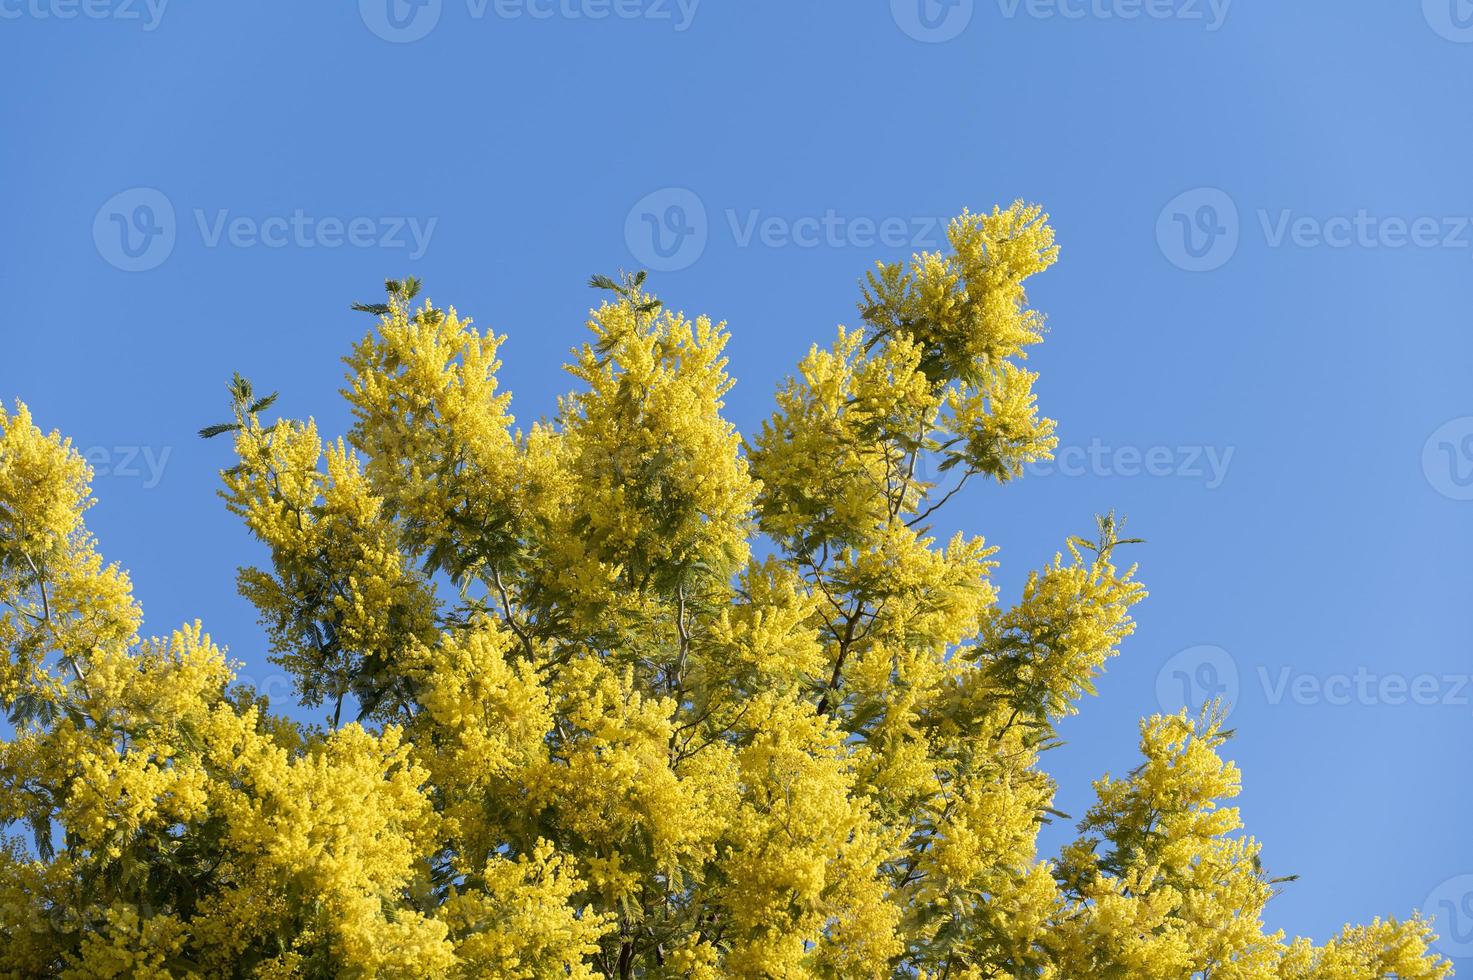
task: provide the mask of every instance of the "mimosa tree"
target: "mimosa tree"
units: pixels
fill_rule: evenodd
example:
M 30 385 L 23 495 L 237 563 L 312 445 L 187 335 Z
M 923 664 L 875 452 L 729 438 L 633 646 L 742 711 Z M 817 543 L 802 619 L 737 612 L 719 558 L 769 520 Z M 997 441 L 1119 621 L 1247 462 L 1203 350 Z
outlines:
M 604 295 L 568 368 L 577 384 L 553 417 L 519 429 L 496 379 L 504 339 L 420 298 L 416 281 L 391 281 L 373 329 L 347 357 L 351 431 L 326 442 L 313 422 L 269 416 L 274 406 L 237 377 L 230 420 L 203 432 L 235 440 L 221 495 L 271 557 L 238 578 L 314 726 L 292 722 L 234 679 L 234 667 L 198 623 L 147 641 L 127 574 L 102 559 L 81 517 L 90 503 L 88 466 L 66 440 L 38 429 L 24 405 L 0 417 L 0 693 L 14 728 L 0 746 L 0 819 L 11 830 L 0 856 L 0 975 L 15 977 L 878 977 L 1181 980 L 1428 980 L 1449 975 L 1423 918 L 1377 920 L 1316 946 L 1265 929 L 1262 912 L 1276 889 L 1232 805 L 1240 774 L 1220 753 L 1226 735 L 1217 709 L 1142 721 L 1140 768 L 1101 782 L 1076 840 L 1054 859 L 1037 853 L 1039 826 L 1058 815 L 1044 755 L 1133 627 L 1130 609 L 1143 597 L 1117 520 L 1102 518 L 1005 600 L 991 581 L 997 554 L 978 536 L 934 537 L 937 511 L 968 481 L 1012 481 L 1054 449 L 1053 423 L 1039 414 L 1024 355 L 1045 333 L 1023 284 L 1056 261 L 1053 234 L 1039 208 L 1019 205 L 953 221 L 949 250 L 878 268 L 863 283 L 859 324 L 803 358 L 760 430 L 744 438 L 720 414 L 729 388 L 723 325 L 665 310 L 639 275 L 593 281 Z

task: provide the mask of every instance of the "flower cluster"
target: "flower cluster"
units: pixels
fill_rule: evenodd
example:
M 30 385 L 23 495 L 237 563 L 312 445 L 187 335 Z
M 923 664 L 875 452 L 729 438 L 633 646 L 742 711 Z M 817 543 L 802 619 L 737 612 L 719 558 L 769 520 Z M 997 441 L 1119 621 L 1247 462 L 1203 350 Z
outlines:
M 1450 965 L 1429 952 L 1430 923 L 1417 916 L 1348 929 L 1321 947 L 1265 930 L 1261 914 L 1275 889 L 1230 802 L 1240 787 L 1214 710 L 1143 721 L 1140 768 L 1100 783 L 1077 840 L 1052 859 L 1037 853 L 1038 828 L 1055 813 L 1044 754 L 1133 628 L 1130 609 L 1144 596 L 1114 517 L 1100 519 L 1097 539 L 1070 538 L 1009 605 L 993 583 L 997 551 L 977 536 L 933 534 L 936 513 L 968 480 L 1010 482 L 1056 446 L 1021 361 L 1045 331 L 1023 285 L 1057 258 L 1046 215 L 1022 204 L 955 219 L 948 250 L 878 269 L 864 285 L 860 325 L 806 355 L 750 441 L 721 416 L 728 389 L 724 326 L 664 310 L 639 275 L 593 283 L 608 291 L 568 369 L 578 384 L 553 417 L 520 430 L 496 379 L 503 340 L 392 281 L 374 327 L 347 358 L 352 430 L 325 444 L 312 421 L 262 417 L 271 404 L 235 381 L 234 443 L 221 494 L 270 557 L 238 578 L 305 709 L 324 712 L 321 728 L 273 714 L 198 624 L 146 641 L 127 575 L 102 560 L 84 523 L 91 474 L 68 442 L 38 430 L 24 406 L 0 416 L 0 697 L 12 725 L 0 748 L 0 977 L 650 977 L 1236 980 L 1441 980 Z

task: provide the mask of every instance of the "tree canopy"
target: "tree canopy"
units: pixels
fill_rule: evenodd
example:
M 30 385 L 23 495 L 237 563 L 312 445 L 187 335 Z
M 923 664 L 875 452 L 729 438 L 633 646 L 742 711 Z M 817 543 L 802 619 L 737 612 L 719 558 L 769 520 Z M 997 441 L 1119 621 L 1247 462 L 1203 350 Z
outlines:
M 0 415 L 0 692 L 13 729 L 0 745 L 0 975 L 11 977 L 770 977 L 1094 980 L 1428 980 L 1449 975 L 1424 917 L 1377 920 L 1316 945 L 1268 930 L 1262 913 L 1277 889 L 1231 803 L 1240 786 L 1219 707 L 1141 721 L 1139 767 L 1095 783 L 1096 799 L 1060 855 L 1039 855 L 1039 827 L 1060 817 L 1043 758 L 1132 628 L 1131 609 L 1146 593 L 1120 554 L 1131 542 L 1112 515 L 1030 575 L 1020 595 L 1003 599 L 993 581 L 997 551 L 978 536 L 934 537 L 933 517 L 967 480 L 1011 482 L 1055 447 L 1054 423 L 1039 414 L 1025 354 L 1046 332 L 1024 284 L 1056 261 L 1054 234 L 1039 207 L 1020 204 L 955 219 L 946 250 L 879 267 L 862 282 L 858 324 L 810 351 L 778 390 L 773 415 L 746 438 L 721 416 L 729 388 L 723 324 L 666 310 L 638 275 L 592 280 L 603 296 L 567 369 L 577 384 L 552 417 L 519 429 L 497 377 L 504 338 L 422 298 L 416 280 L 389 281 L 384 303 L 359 304 L 377 323 L 346 357 L 351 431 L 326 441 L 313 421 L 283 417 L 241 377 L 231 382 L 231 418 L 202 432 L 234 439 L 220 495 L 270 557 L 238 575 L 279 663 L 320 725 L 295 722 L 235 680 L 236 668 L 198 622 L 147 640 L 127 573 L 104 560 L 84 523 L 91 473 L 69 441 L 38 429 L 24 404 Z

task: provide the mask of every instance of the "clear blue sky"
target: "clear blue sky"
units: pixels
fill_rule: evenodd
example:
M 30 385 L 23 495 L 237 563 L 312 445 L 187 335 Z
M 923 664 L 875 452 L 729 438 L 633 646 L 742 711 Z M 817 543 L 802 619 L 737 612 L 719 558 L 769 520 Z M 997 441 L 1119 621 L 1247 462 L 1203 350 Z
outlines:
M 154 632 L 197 617 L 268 687 L 262 634 L 234 588 L 235 565 L 261 557 L 213 494 L 227 447 L 191 435 L 226 412 L 225 379 L 238 369 L 331 433 L 345 427 L 339 358 L 369 324 L 347 304 L 377 297 L 383 277 L 417 274 L 431 296 L 510 336 L 503 376 L 524 421 L 551 409 L 567 348 L 582 341 L 588 274 L 649 263 L 669 304 L 730 321 L 734 420 L 747 432 L 769 411 L 772 388 L 808 346 L 854 318 L 855 280 L 871 263 L 935 241 L 929 218 L 1023 197 L 1046 205 L 1057 224 L 1063 259 L 1032 291 L 1053 332 L 1032 363 L 1069 455 L 1052 471 L 1006 488 L 969 486 L 950 519 L 1001 544 L 1006 594 L 1097 511 L 1117 507 L 1149 544 L 1134 551 L 1151 592 L 1138 630 L 1052 758 L 1064 811 L 1082 815 L 1094 776 L 1134 765 L 1137 718 L 1193 690 L 1235 689 L 1243 811 L 1272 871 L 1302 875 L 1270 909 L 1272 924 L 1321 939 L 1341 924 L 1431 903 L 1461 909 L 1446 949 L 1473 957 L 1471 812 L 1473 540 L 1473 182 L 1473 14 L 1465 0 L 1374 3 L 1175 0 L 684 0 L 451 0 L 222 4 L 112 0 L 0 0 L 3 339 L 0 396 L 27 400 L 42 425 L 65 430 L 100 464 L 92 522 L 108 555 L 130 568 Z

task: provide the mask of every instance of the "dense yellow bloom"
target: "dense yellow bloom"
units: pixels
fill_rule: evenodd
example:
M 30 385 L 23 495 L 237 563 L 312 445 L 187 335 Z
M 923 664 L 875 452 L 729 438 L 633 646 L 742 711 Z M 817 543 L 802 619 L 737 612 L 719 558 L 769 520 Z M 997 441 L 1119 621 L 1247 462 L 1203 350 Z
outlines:
M 1006 604 L 993 583 L 997 551 L 978 536 L 934 536 L 930 517 L 969 479 L 1013 480 L 1056 445 L 1021 362 L 1045 332 L 1023 284 L 1058 257 L 1045 214 L 1022 204 L 953 221 L 949 249 L 878 269 L 864 284 L 860 325 L 805 355 L 762 429 L 746 442 L 721 415 L 728 390 L 722 325 L 664 310 L 635 276 L 612 282 L 568 368 L 578 385 L 552 418 L 518 430 L 497 378 L 504 339 L 417 298 L 417 282 L 391 282 L 376 325 L 347 358 L 352 430 L 325 443 L 312 420 L 262 419 L 270 404 L 236 378 L 232 422 L 236 460 L 223 474 L 223 499 L 267 549 L 270 563 L 239 573 L 279 663 L 326 726 L 297 725 L 234 680 L 234 666 L 197 623 L 145 640 L 126 574 L 104 562 L 84 524 L 91 474 L 67 441 L 38 429 L 24 406 L 0 412 L 0 692 L 13 729 L 0 744 L 0 977 L 287 978 L 935 978 L 1073 980 L 1441 980 L 1450 966 L 1429 952 L 1432 924 L 1419 917 L 1348 928 L 1323 947 L 1265 931 L 1262 913 L 1274 890 L 1231 802 L 1240 787 L 1215 710 L 1145 720 L 1139 769 L 1096 783 L 1097 802 L 1057 861 L 1036 849 L 1056 791 L 1041 758 L 1134 626 L 1130 611 L 1145 591 L 1119 559 L 1121 524 L 1102 517 L 1095 540 L 1074 538 Z

